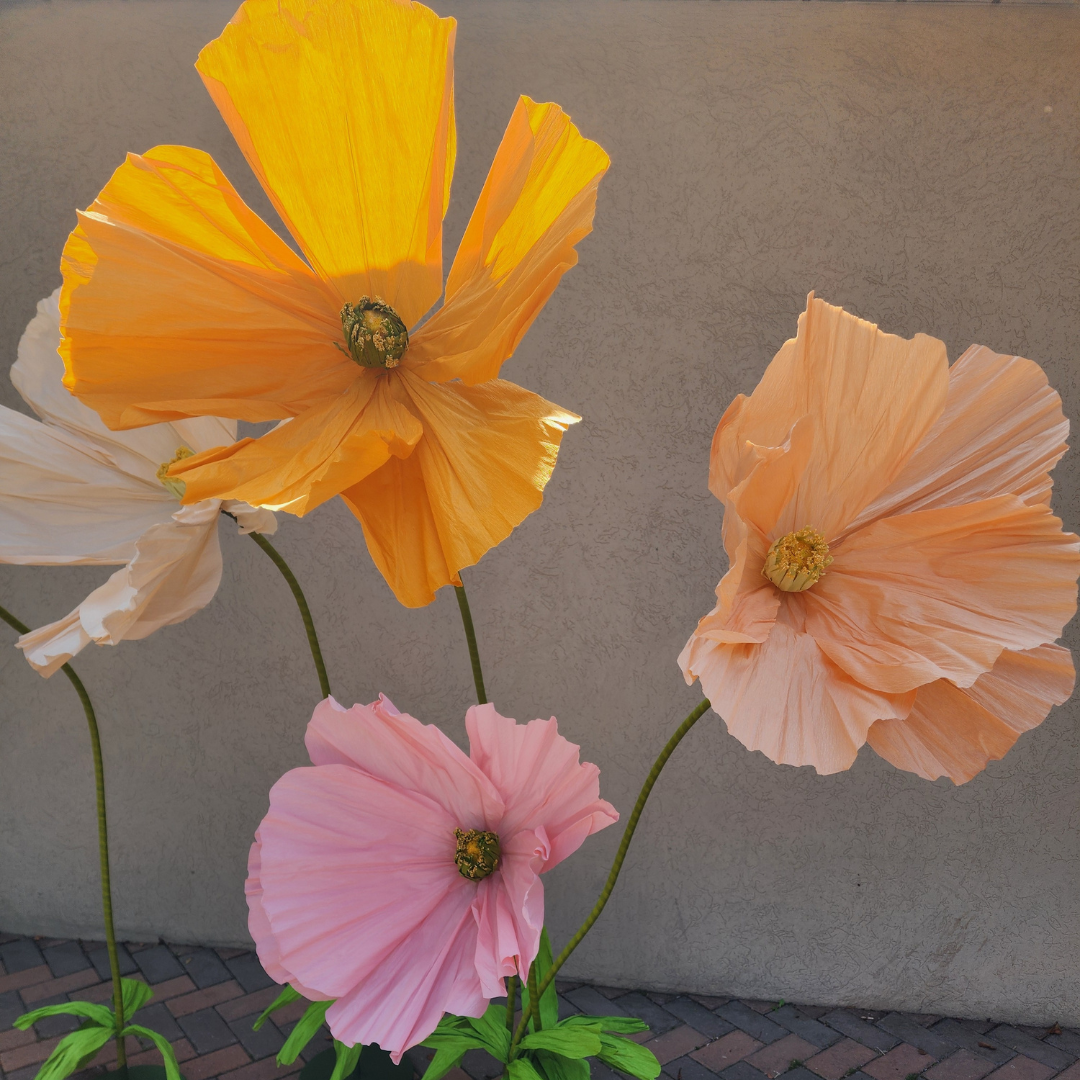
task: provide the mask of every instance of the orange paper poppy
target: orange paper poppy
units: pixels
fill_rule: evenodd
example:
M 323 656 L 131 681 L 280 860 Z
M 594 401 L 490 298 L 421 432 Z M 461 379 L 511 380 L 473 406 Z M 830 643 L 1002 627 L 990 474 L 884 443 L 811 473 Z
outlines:
M 679 659 L 688 683 L 699 677 L 704 692 L 736 738 L 779 763 L 814 766 L 822 774 L 849 768 L 865 741 L 892 764 L 928 778 L 970 779 L 1071 695 L 1075 676 L 1070 651 L 1053 643 L 1076 610 L 1080 541 L 1050 512 L 1051 470 L 1065 451 L 1068 421 L 1038 365 L 973 345 L 950 369 L 942 341 L 920 334 L 909 342 L 811 296 L 794 338 L 781 348 L 750 397 L 738 396 L 721 419 L 711 447 L 710 489 L 725 504 L 723 538 L 731 567 L 717 588 L 718 605 L 699 624 Z
M 455 23 L 418 4 L 380 0 L 246 0 L 222 35 L 202 51 L 196 67 L 255 173 L 306 258 L 306 263 L 242 201 L 209 154 L 181 146 L 162 146 L 128 157 L 80 220 L 64 248 L 62 305 L 65 384 L 116 430 L 203 415 L 283 422 L 263 436 L 196 455 L 174 465 L 169 475 L 185 481 L 187 503 L 210 497 L 233 498 L 302 515 L 340 493 L 361 522 L 372 557 L 403 604 L 423 606 L 540 505 L 565 429 L 579 417 L 497 376 L 563 275 L 577 260 L 575 244 L 591 230 L 598 184 L 610 162 L 601 147 L 583 137 L 558 106 L 519 99 L 447 279 L 444 305 L 420 323 L 442 292 L 442 229 L 455 157 L 452 59 Z M 350 346 L 348 304 L 366 313 L 369 343 L 390 325 L 411 329 L 405 351 L 359 354 Z

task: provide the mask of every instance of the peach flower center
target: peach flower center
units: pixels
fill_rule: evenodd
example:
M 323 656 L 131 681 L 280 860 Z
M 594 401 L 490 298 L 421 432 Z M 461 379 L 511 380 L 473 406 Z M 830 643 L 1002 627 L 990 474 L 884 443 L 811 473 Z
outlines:
M 161 464 L 156 471 L 156 477 L 169 492 L 179 500 L 183 499 L 186 489 L 185 481 L 167 476 L 169 469 L 174 463 L 195 455 L 193 451 L 187 447 L 181 446 L 176 451 L 173 457 L 168 461 Z
M 397 366 L 408 345 L 408 335 L 406 327 L 396 311 L 379 297 L 371 298 L 364 295 L 357 304 L 345 303 L 340 313 L 343 331 L 348 348 L 348 355 L 358 364 L 364 367 L 378 369 L 391 369 Z
M 821 578 L 832 561 L 824 536 L 809 526 L 795 532 L 790 533 L 775 541 L 769 549 L 762 574 L 783 592 L 799 592 L 807 590 Z
M 495 832 L 455 829 L 456 845 L 455 861 L 460 873 L 470 881 L 479 881 L 493 873 L 499 866 L 501 851 L 498 837 Z

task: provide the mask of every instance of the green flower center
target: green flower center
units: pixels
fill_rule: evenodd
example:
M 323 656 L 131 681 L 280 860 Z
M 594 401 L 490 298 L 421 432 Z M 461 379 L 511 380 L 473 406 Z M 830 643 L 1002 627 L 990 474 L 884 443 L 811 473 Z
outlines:
M 363 296 L 357 304 L 345 303 L 340 313 L 344 336 L 350 358 L 363 367 L 377 369 L 392 369 L 398 365 L 408 346 L 408 334 L 405 325 L 394 309 L 379 298 Z
M 761 573 L 781 590 L 787 592 L 799 592 L 807 590 L 821 578 L 832 561 L 824 536 L 810 526 L 795 532 L 790 533 L 772 543 Z
M 178 500 L 182 500 L 186 491 L 186 485 L 183 480 L 168 476 L 168 472 L 172 464 L 185 459 L 194 456 L 194 451 L 182 445 L 176 451 L 172 459 L 161 464 L 156 471 L 156 477 L 166 489 Z
M 489 876 L 499 867 L 501 852 L 497 834 L 485 831 L 455 829 L 456 845 L 455 861 L 461 875 L 472 881 L 479 881 Z

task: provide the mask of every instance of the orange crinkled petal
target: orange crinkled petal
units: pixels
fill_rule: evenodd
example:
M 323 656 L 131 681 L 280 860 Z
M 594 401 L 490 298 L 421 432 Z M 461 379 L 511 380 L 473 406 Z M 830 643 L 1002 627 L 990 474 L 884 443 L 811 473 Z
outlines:
M 942 411 L 948 389 L 948 365 L 944 343 L 920 333 L 910 340 L 881 332 L 876 326 L 814 297 L 811 292 L 796 337 L 781 348 L 750 397 L 733 402 L 722 419 L 713 440 L 709 486 L 722 500 L 743 475 L 746 442 L 772 447 L 781 444 L 797 421 L 807 415 L 815 421 L 815 447 L 799 489 L 775 527 L 779 535 L 811 525 L 831 540 L 893 480 Z
M 184 459 L 170 468 L 170 475 L 186 482 L 185 504 L 211 497 L 236 499 L 301 516 L 357 483 L 386 464 L 391 457 L 409 456 L 424 432 L 419 421 L 395 392 L 395 379 L 360 373 L 347 391 L 285 423 L 257 439 L 249 439 Z
M 956 784 L 966 783 L 985 768 L 989 761 L 1003 758 L 1022 733 L 1041 724 L 1053 705 L 1061 705 L 1071 696 L 1076 678 L 1070 650 L 1054 644 L 1045 644 L 1028 651 L 1003 651 L 992 670 L 980 676 L 970 687 L 962 689 L 943 679 L 919 688 L 911 713 L 905 719 L 879 720 L 870 730 L 867 741 L 878 754 L 893 765 L 932 781 L 946 774 Z
M 396 458 L 342 495 L 362 524 L 371 556 L 401 603 L 414 608 L 428 604 L 440 586 L 460 583 L 458 571 L 476 562 L 540 505 L 565 430 L 580 418 L 505 380 L 493 380 L 472 388 L 461 383 L 431 384 L 405 370 L 400 376 L 412 408 L 423 424 L 424 435 L 408 458 Z
M 208 154 L 181 146 L 158 146 L 144 155 L 129 155 L 73 230 L 63 250 L 61 308 L 65 385 L 116 430 L 210 414 L 258 422 L 292 416 L 350 384 L 356 367 L 333 346 L 342 333 L 334 298 L 289 247 L 246 206 Z
M 405 363 L 431 382 L 459 378 L 470 385 L 496 378 L 503 362 L 511 355 L 565 273 L 578 262 L 575 245 L 591 231 L 599 183 L 610 162 L 601 146 L 583 137 L 558 104 L 534 102 L 523 96 L 513 113 L 447 279 L 445 304 L 414 334 Z
M 441 19 L 422 4 L 382 0 L 246 0 L 221 35 L 202 50 L 196 65 L 213 99 L 274 206 L 319 275 L 333 285 L 339 301 L 357 302 L 362 295 L 378 296 L 394 307 L 410 327 L 430 308 L 442 292 L 442 226 L 454 164 L 453 75 L 454 19 Z
M 805 605 L 807 628 L 824 652 L 856 681 L 883 691 L 902 692 L 945 677 L 965 688 L 993 666 L 1003 649 L 1026 650 L 1057 638 L 1076 610 L 1077 574 L 1080 569 L 1080 537 L 1063 532 L 1061 523 L 1042 502 L 1029 506 L 1013 495 L 882 519 L 849 536 L 832 550 L 834 561 L 823 578 L 799 598 Z

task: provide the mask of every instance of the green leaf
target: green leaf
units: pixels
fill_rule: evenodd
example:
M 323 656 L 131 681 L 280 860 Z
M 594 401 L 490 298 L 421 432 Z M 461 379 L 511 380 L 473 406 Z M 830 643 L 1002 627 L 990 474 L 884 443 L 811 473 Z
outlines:
M 536 1061 L 541 1072 L 550 1080 L 589 1080 L 590 1074 L 590 1067 L 588 1061 L 583 1059 L 572 1059 L 546 1051 L 540 1050 L 535 1052 Z
M 490 1005 L 480 1018 L 466 1018 L 468 1023 L 481 1039 L 484 1047 L 499 1061 L 506 1062 L 509 1052 L 511 1036 L 506 1027 L 506 1007 L 501 1005 Z
M 544 1080 L 531 1062 L 526 1057 L 520 1057 L 509 1063 L 508 1067 L 509 1073 L 509 1080 Z
M 325 1013 L 333 1001 L 320 1001 L 310 1003 L 277 1055 L 277 1062 L 279 1066 L 291 1065 L 323 1025 Z
M 115 1022 L 112 1010 L 104 1005 L 80 1001 L 75 1001 L 43 1007 L 19 1016 L 14 1022 L 14 1026 L 21 1030 L 25 1030 L 42 1018 L 57 1015 L 70 1015 L 84 1017 L 95 1025 L 107 1029 L 110 1034 L 115 1031 Z
M 640 1080 L 654 1080 L 660 1074 L 660 1065 L 653 1053 L 644 1047 L 630 1040 L 617 1036 L 602 1034 L 600 1038 L 602 1048 L 596 1056 L 605 1063 Z
M 552 1051 L 568 1058 L 582 1058 L 598 1055 L 601 1050 L 601 1034 L 582 1027 L 572 1028 L 556 1027 L 528 1034 L 521 1040 L 520 1045 L 526 1049 L 542 1049 Z
M 459 1040 L 463 1044 L 459 1047 L 454 1047 L 448 1043 L 439 1047 L 424 1073 L 421 1080 L 440 1080 L 443 1076 L 460 1063 L 467 1049 L 472 1048 L 466 1040 Z
M 344 1080 L 352 1074 L 355 1070 L 363 1049 L 363 1044 L 356 1044 L 350 1047 L 335 1039 L 334 1046 L 336 1057 L 336 1064 L 329 1080 Z
M 166 1037 L 160 1033 L 146 1027 L 132 1024 L 125 1027 L 123 1034 L 137 1036 L 151 1040 L 162 1055 L 164 1066 L 168 1080 L 182 1080 L 178 1062 L 172 1046 Z
M 569 1017 L 558 1025 L 571 1027 L 582 1026 L 598 1031 L 616 1032 L 622 1034 L 631 1034 L 649 1030 L 648 1025 L 637 1018 L 626 1016 L 593 1016 L 580 1014 Z
M 541 1025 L 544 1029 L 555 1027 L 558 1022 L 558 1001 L 554 979 L 541 995 L 540 1006 Z M 544 977 L 553 963 L 551 944 L 545 927 L 541 934 L 539 951 L 534 962 L 538 984 Z M 529 1008 L 529 997 L 527 979 L 521 979 L 521 1005 L 523 1012 Z
M 290 985 L 285 985 L 275 1000 L 262 1012 L 253 1025 L 253 1030 L 259 1030 L 272 1013 L 301 998 L 301 994 Z
M 115 1035 L 112 1023 L 107 1027 L 95 1024 L 70 1033 L 56 1046 L 37 1074 L 34 1080 L 63 1080 L 92 1059 L 97 1053 Z
M 121 983 L 123 1009 L 125 1018 L 130 1018 L 153 998 L 153 990 L 145 983 L 140 981 L 122 978 Z

